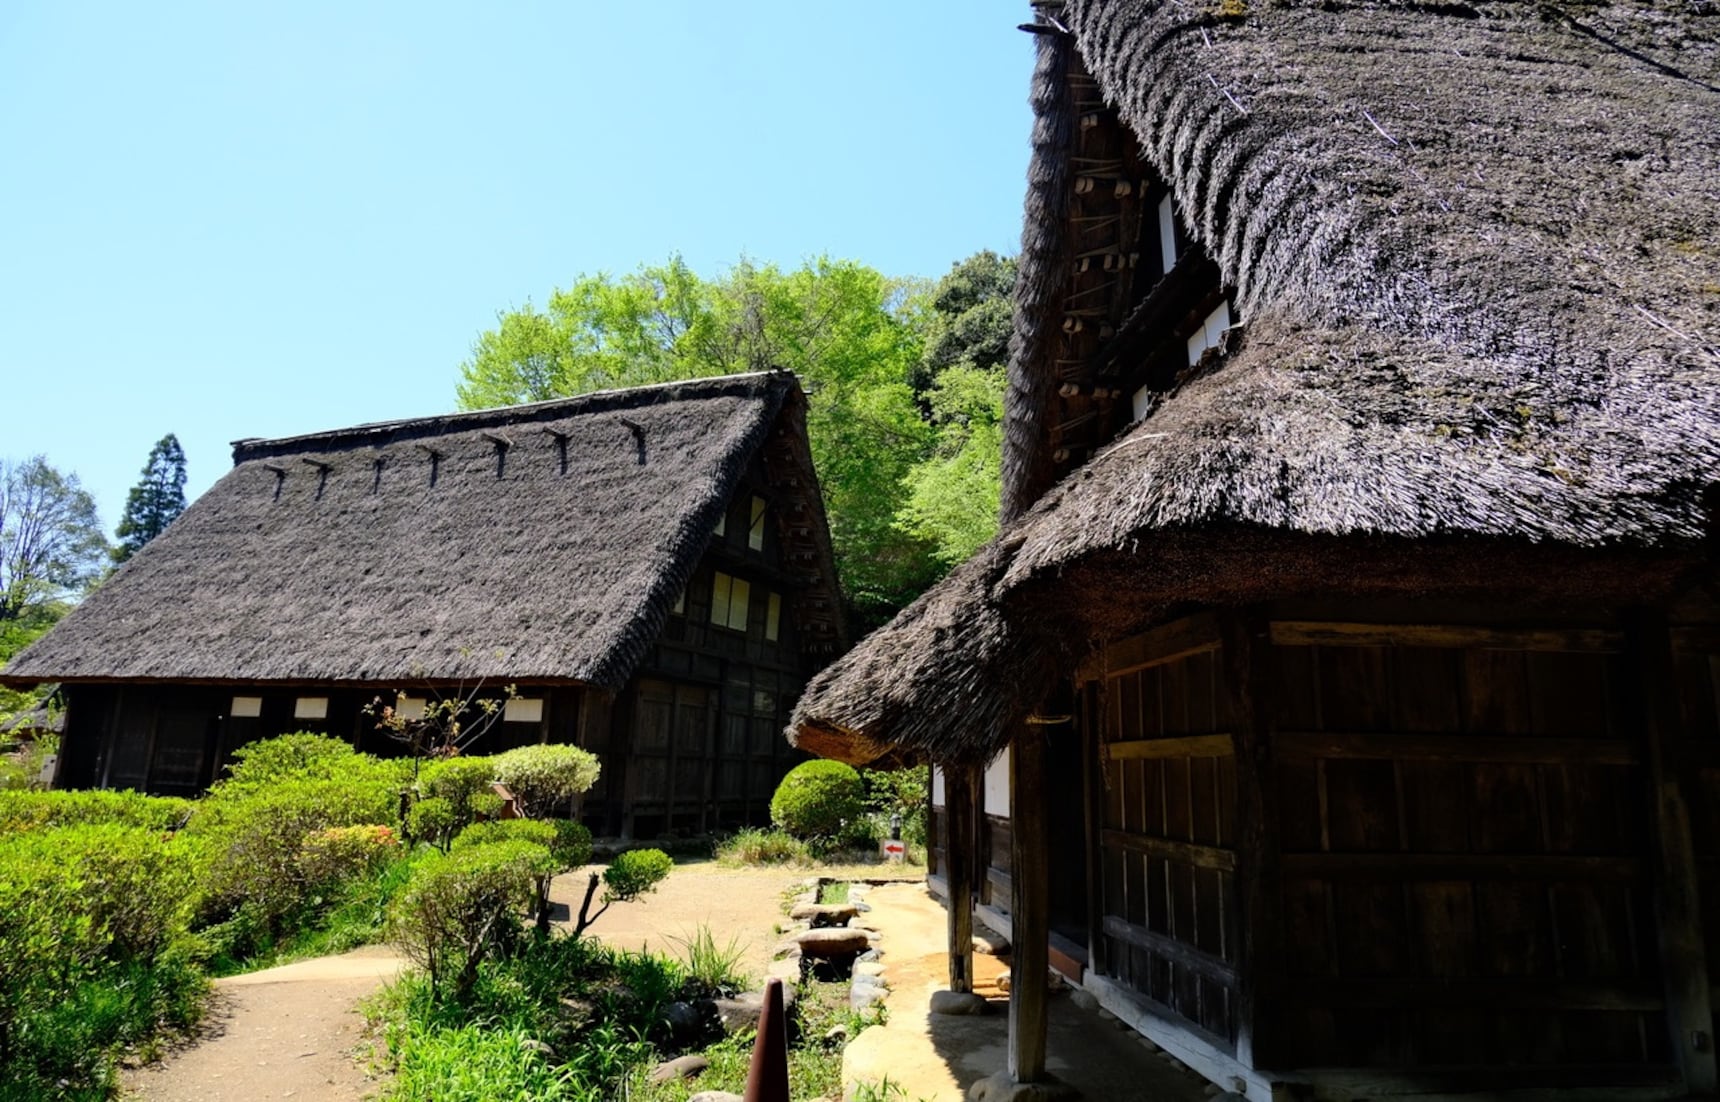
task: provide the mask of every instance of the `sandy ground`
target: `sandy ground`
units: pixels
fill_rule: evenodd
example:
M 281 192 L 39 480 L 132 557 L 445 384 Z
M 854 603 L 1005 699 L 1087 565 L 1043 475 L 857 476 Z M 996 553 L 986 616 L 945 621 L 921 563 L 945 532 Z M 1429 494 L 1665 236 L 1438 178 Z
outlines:
M 865 1030 L 845 1049 L 843 1082 L 853 1098 L 855 1081 L 878 1083 L 885 1078 L 902 1089 L 901 1098 L 924 1102 L 962 1102 L 968 1085 L 1007 1067 L 1007 996 L 995 982 L 1008 963 L 986 955 L 975 954 L 974 991 L 991 1001 L 986 1015 L 967 1017 L 932 1015 L 928 1011 L 931 993 L 947 986 L 947 929 L 944 907 L 919 883 L 875 887 L 865 895 L 873 910 L 867 919 L 883 934 L 885 980 L 889 986 L 887 1024 Z M 1050 1000 L 1047 1048 L 1047 1069 L 1089 1101 L 1205 1102 L 1207 1085 L 1200 1078 L 1158 1056 L 1131 1030 L 1076 1007 L 1065 992 Z
M 321 958 L 216 981 L 216 994 L 210 1015 L 194 1044 L 174 1052 L 161 1062 L 128 1072 L 123 1079 L 128 1097 L 156 1102 L 225 1102 L 246 1099 L 294 1099 L 303 1102 L 354 1102 L 376 1087 L 353 1052 L 360 1043 L 363 1021 L 353 1007 L 398 972 L 402 962 L 389 948 L 372 946 L 334 957 Z

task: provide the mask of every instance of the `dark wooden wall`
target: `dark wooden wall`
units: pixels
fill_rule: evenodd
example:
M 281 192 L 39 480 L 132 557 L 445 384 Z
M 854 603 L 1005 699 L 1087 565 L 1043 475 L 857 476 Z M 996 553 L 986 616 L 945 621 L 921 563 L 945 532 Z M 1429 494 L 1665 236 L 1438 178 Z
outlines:
M 1097 679 L 1092 716 L 1100 723 L 1101 765 L 1098 794 L 1101 912 L 1094 931 L 1099 940 L 1093 966 L 1226 1047 L 1235 1041 L 1239 946 L 1236 909 L 1236 777 L 1216 661 L 1217 637 L 1205 632 L 1192 646 L 1184 633 L 1158 635 L 1113 649 L 1109 667 Z

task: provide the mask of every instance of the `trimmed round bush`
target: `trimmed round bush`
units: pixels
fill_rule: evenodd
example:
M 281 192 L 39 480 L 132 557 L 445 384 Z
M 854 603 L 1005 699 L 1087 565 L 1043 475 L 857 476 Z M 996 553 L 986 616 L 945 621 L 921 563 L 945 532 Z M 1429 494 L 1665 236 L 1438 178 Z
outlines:
M 600 764 L 594 754 L 577 747 L 560 744 L 542 744 L 520 747 L 493 757 L 496 781 L 504 785 L 513 793 L 520 815 L 531 818 L 544 818 L 559 805 L 588 790 L 598 779 Z
M 643 849 L 623 852 L 617 856 L 603 874 L 607 898 L 622 901 L 630 900 L 654 890 L 658 883 L 668 875 L 673 865 L 672 859 L 660 849 Z
M 848 826 L 865 815 L 865 787 L 857 772 L 846 764 L 825 760 L 804 762 L 789 772 L 778 787 L 771 801 L 772 820 L 777 826 L 801 839 L 833 841 L 841 837 Z

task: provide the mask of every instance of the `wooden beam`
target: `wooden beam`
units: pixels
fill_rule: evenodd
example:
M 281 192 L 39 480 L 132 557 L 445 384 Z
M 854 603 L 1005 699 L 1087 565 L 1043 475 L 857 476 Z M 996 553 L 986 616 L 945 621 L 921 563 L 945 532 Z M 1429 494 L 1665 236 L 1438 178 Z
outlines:
M 1271 642 L 1277 645 L 1400 646 L 1600 653 L 1617 653 L 1623 646 L 1623 633 L 1599 628 L 1547 629 L 1505 629 L 1475 626 L 1435 624 L 1385 624 L 1301 621 L 1275 621 L 1270 624 Z
M 1233 873 L 1237 867 L 1237 854 L 1229 849 L 1106 828 L 1101 834 L 1104 845 L 1113 846 L 1148 856 L 1201 868 Z
M 1112 760 L 1137 760 L 1174 759 L 1198 757 L 1231 757 L 1235 751 L 1231 734 L 1211 734 L 1125 741 L 1102 744 L 1100 749 L 1103 757 Z
M 1720 1071 L 1716 1062 L 1712 995 L 1700 903 L 1700 883 L 1692 843 L 1689 811 L 1682 787 L 1678 752 L 1684 739 L 1669 631 L 1663 617 L 1645 610 L 1632 618 L 1628 631 L 1636 660 L 1634 686 L 1646 754 L 1648 793 L 1653 829 L 1655 914 L 1666 995 L 1667 1022 L 1675 1058 L 1691 1095 L 1710 1095 L 1720 1087 Z
M 1202 613 L 1158 626 L 1144 633 L 1112 644 L 1091 657 L 1082 665 L 1077 675 L 1077 681 L 1098 680 L 1164 664 L 1195 654 L 1216 650 L 1219 645 L 1217 622 L 1212 614 Z
M 1041 725 L 1019 725 L 1011 743 L 1009 776 L 1012 820 L 1012 963 L 1008 1039 L 1008 1073 L 1017 1084 L 1035 1082 L 1044 1079 L 1047 1027 L 1049 907 L 1048 893 L 1049 853 L 1047 794 L 1043 781 L 1046 774 L 1046 731 Z
M 1275 654 L 1264 619 L 1237 611 L 1221 618 L 1220 691 L 1234 733 L 1237 811 L 1237 865 L 1236 889 L 1239 977 L 1235 995 L 1236 1058 L 1250 1068 L 1271 1067 L 1291 1059 L 1283 1044 L 1288 979 L 1283 950 L 1282 836 L 1275 757 L 1278 747 L 1273 696 Z
M 1103 921 L 1104 933 L 1153 954 L 1161 959 L 1228 987 L 1237 985 L 1237 972 L 1234 966 L 1183 941 L 1134 924 L 1114 915 L 1106 915 Z
M 1642 872 L 1642 862 L 1633 857 L 1612 857 L 1532 854 L 1437 854 L 1394 852 L 1285 854 L 1282 860 L 1283 874 L 1288 877 L 1323 880 L 1367 879 L 1382 880 L 1435 880 L 1630 881 Z
M 1277 732 L 1273 745 L 1279 756 L 1310 758 L 1535 764 L 1638 765 L 1642 757 L 1636 744 L 1627 739 L 1502 736 L 1301 732 Z
M 947 925 L 948 937 L 948 978 L 950 991 L 972 993 L 973 973 L 972 925 L 973 878 L 975 855 L 975 817 L 976 777 L 971 766 L 944 767 L 946 839 L 944 870 L 948 891 Z

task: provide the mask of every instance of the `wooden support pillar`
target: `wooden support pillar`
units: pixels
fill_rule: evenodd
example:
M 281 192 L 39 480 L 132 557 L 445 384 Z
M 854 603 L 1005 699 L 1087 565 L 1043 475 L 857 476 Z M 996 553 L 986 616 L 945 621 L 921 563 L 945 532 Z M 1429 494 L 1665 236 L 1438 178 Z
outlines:
M 1047 747 L 1044 727 L 1024 723 L 1012 738 L 1009 771 L 1012 847 L 1011 979 L 1008 1040 L 1008 1072 L 1015 1083 L 1032 1083 L 1045 1078 L 1047 1025 L 1049 908 L 1048 889 L 1049 863 L 1048 813 L 1044 783 Z
M 1289 1057 L 1281 1048 L 1285 976 L 1282 930 L 1284 925 L 1280 865 L 1282 846 L 1272 745 L 1273 704 L 1270 696 L 1272 648 L 1266 624 L 1257 617 L 1234 611 L 1220 618 L 1222 690 L 1234 736 L 1237 785 L 1237 890 L 1240 928 L 1236 1058 L 1251 1068 L 1270 1067 Z
M 1669 633 L 1663 616 L 1644 612 L 1631 619 L 1628 652 L 1637 662 L 1638 713 L 1642 726 L 1645 770 L 1653 828 L 1655 909 L 1671 1046 L 1690 1094 L 1713 1095 L 1718 1083 L 1711 991 L 1699 899 L 1699 885 L 1690 827 L 1690 815 L 1681 784 L 1683 737 Z
M 944 767 L 946 847 L 944 871 L 949 895 L 947 912 L 949 991 L 967 994 L 973 991 L 973 960 L 972 927 L 975 856 L 975 769 L 966 764 Z

